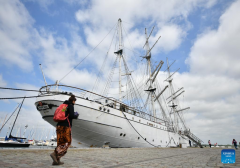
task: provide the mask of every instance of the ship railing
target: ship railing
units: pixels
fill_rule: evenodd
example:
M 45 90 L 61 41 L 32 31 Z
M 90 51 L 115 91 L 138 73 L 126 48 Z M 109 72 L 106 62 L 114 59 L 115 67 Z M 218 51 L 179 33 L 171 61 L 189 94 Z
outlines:
M 185 135 L 193 140 L 197 143 L 201 144 L 203 141 L 192 133 L 188 130 L 185 130 L 184 132 L 184 136 Z
M 119 101 L 119 100 L 112 97 L 106 97 L 90 91 L 83 89 L 71 86 L 55 84 L 50 85 L 44 86 L 40 88 L 39 93 L 40 96 L 49 95 L 72 95 L 74 92 L 74 94 L 77 98 L 86 99 L 90 101 L 93 101 L 100 104 L 104 106 L 107 106 L 116 109 L 120 110 L 120 111 L 128 113 L 139 117 L 150 121 L 151 122 L 162 125 L 167 126 L 168 121 L 155 117 L 149 114 L 142 111 L 137 108 L 129 106 L 128 105 L 124 103 Z M 91 95 L 92 93 L 95 97 L 99 97 L 97 99 L 89 100 L 88 97 L 85 97 L 86 93 L 87 94 Z
M 164 125 L 166 126 L 167 121 L 164 120 L 153 116 L 147 113 L 143 112 L 140 110 L 134 107 L 132 107 L 122 102 L 120 103 L 117 101 L 119 100 L 113 97 L 107 97 L 108 99 L 103 98 L 99 98 L 92 100 L 98 103 L 100 103 L 104 106 L 108 106 L 113 108 L 118 109 L 121 111 L 134 115 L 148 120 L 152 120 L 152 122 L 162 125 Z M 150 123 L 149 123 L 150 125 L 152 124 Z
M 86 91 L 81 90 L 68 87 L 64 87 L 64 91 L 60 86 L 61 85 L 53 84 L 55 85 L 50 85 L 44 86 L 39 89 L 39 95 L 44 95 L 53 94 L 57 95 L 58 94 L 72 95 L 74 92 L 74 95 L 78 97 L 83 98 L 86 93 Z

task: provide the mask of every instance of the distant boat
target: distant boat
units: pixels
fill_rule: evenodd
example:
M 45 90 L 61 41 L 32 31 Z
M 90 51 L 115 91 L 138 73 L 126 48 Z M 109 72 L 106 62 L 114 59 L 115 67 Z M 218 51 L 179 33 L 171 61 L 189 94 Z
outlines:
M 33 140 L 28 140 L 28 142 L 31 146 L 32 145 L 36 142 Z
M 49 143 L 46 145 L 49 146 L 56 147 L 57 146 L 57 142 L 56 138 L 52 138 L 54 139 L 50 139 Z
M 8 138 L 6 135 L 5 140 L 6 141 L 0 141 L 0 147 L 29 147 L 30 145 L 31 144 L 23 141 L 27 138 L 17 137 L 15 137 L 11 135 L 13 129 L 18 116 L 21 109 L 22 105 L 24 101 L 24 98 L 23 100 L 20 107 L 14 122 L 9 136 Z M 15 109 L 14 113 L 16 111 Z
M 0 147 L 28 147 L 31 145 L 28 143 L 24 143 L 16 141 L 0 141 Z

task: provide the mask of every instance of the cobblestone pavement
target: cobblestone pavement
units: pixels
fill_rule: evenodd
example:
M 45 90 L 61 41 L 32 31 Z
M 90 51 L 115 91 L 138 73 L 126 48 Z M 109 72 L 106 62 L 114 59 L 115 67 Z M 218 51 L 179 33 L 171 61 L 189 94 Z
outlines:
M 170 168 L 174 167 L 185 168 L 203 168 L 201 167 L 210 168 L 215 168 L 240 167 L 240 150 L 236 150 L 236 164 L 227 164 L 223 165 L 221 162 L 221 149 L 217 148 L 213 149 L 205 148 L 189 148 L 185 149 L 175 148 L 130 148 L 108 149 L 104 149 L 100 148 L 98 149 L 69 149 L 68 153 L 60 160 L 65 162 L 64 165 L 58 166 L 51 166 L 52 160 L 49 155 L 53 150 L 45 149 L 0 149 L 0 167 L 20 167 L 24 168 L 31 167 L 49 167 L 88 168 L 151 168 L 155 167 L 164 168 Z

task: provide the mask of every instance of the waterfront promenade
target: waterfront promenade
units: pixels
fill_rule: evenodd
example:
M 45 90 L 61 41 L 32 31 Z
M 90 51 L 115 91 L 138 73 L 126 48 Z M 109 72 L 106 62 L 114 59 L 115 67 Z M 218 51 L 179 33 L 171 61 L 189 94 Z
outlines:
M 182 168 L 204 168 L 202 167 L 211 168 L 215 168 L 240 167 L 240 150 L 236 150 L 236 164 L 227 164 L 223 165 L 221 162 L 221 152 L 222 148 L 211 148 L 213 149 L 205 148 L 189 148 L 185 149 L 175 148 L 136 148 L 104 149 L 100 148 L 98 149 L 69 149 L 68 153 L 60 160 L 65 162 L 65 164 L 60 166 L 51 166 L 52 161 L 49 155 L 53 150 L 51 149 L 0 149 L 0 167 L 11 167 L 15 168 L 20 167 L 24 168 L 43 167 L 53 167 L 84 168 L 142 168 L 150 168 L 154 167 L 165 168 L 175 168 L 173 167 Z

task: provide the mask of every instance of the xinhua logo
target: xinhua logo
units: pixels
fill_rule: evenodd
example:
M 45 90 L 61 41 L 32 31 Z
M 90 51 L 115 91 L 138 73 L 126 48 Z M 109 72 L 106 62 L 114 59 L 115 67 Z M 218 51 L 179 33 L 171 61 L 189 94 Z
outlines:
M 235 163 L 235 150 L 233 149 L 223 149 L 221 152 L 221 162 L 225 164 Z

